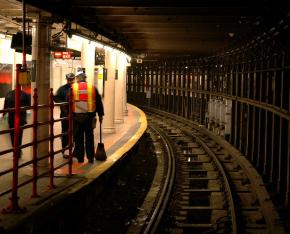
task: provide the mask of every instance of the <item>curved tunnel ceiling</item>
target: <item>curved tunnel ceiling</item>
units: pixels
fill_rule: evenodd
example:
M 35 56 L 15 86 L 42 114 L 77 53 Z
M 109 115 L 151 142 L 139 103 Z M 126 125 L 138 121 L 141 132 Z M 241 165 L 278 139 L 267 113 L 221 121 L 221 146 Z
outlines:
M 264 0 L 256 1 L 241 0 L 233 1 L 226 0 L 222 1 L 210 0 L 197 1 L 179 0 L 172 1 L 144 0 L 103 0 L 99 1 L 95 0 L 48 0 L 44 1 L 36 0 L 25 0 L 26 3 L 40 8 L 72 21 L 106 37 L 122 45 L 131 53 L 139 57 L 148 58 L 170 56 L 182 56 L 186 55 L 201 56 L 209 56 L 238 47 L 247 42 L 278 24 L 282 19 L 289 20 L 289 7 L 284 6 L 278 1 L 268 1 Z

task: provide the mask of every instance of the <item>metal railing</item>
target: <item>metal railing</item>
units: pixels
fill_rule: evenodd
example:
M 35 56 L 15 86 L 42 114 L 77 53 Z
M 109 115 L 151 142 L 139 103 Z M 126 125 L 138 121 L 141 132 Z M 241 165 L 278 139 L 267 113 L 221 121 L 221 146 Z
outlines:
M 72 145 L 73 147 L 72 138 L 72 92 L 70 92 L 69 102 L 57 103 L 56 105 L 53 100 L 53 89 L 50 89 L 48 99 L 49 100 L 48 104 L 38 104 L 38 98 L 37 89 L 34 89 L 33 93 L 32 106 L 20 107 L 19 103 L 15 108 L 0 110 L 0 113 L 5 114 L 13 112 L 15 113 L 15 127 L 6 129 L 0 131 L 0 136 L 10 133 L 14 130 L 14 147 L 9 149 L 0 150 L 0 159 L 8 154 L 13 153 L 13 162 L 12 167 L 7 166 L 1 168 L 0 175 L 0 180 L 6 176 L 10 178 L 11 176 L 11 186 L 9 186 L 0 192 L 0 198 L 7 194 L 11 193 L 10 203 L 7 207 L 2 209 L 2 213 L 8 213 L 21 211 L 18 194 L 20 188 L 28 184 L 32 184 L 31 197 L 33 198 L 38 197 L 38 187 L 39 179 L 42 178 L 47 177 L 49 186 L 52 190 L 56 187 L 54 183 L 55 171 L 66 166 L 68 167 L 68 176 L 72 176 Z M 27 143 L 23 144 L 19 141 L 19 130 L 32 129 L 32 134 L 31 141 Z M 54 119 L 55 108 L 63 106 L 64 105 L 68 105 L 69 112 L 68 117 Z M 21 126 L 19 125 L 20 111 L 26 111 L 31 110 L 31 123 Z M 55 124 L 61 121 L 68 121 L 69 125 L 67 133 L 56 134 L 55 133 Z M 19 182 L 19 170 L 30 165 L 32 169 L 31 177 L 30 177 L 24 181 Z M 69 143 L 67 147 L 55 150 L 55 140 L 61 137 L 66 134 L 67 134 Z M 21 163 L 19 161 L 21 150 L 29 147 L 31 150 L 31 159 Z M 55 166 L 55 160 L 57 155 L 65 150 L 68 150 L 68 159 Z M 49 113 L 49 117 L 47 121 L 39 121 L 39 111 L 44 109 L 48 109 Z M 44 155 L 39 155 L 38 150 L 39 143 L 48 143 L 48 152 Z M 39 131 L 41 126 L 48 126 L 48 132 L 46 137 L 39 139 Z M 41 160 L 48 160 L 48 167 L 44 170 L 39 170 Z M 14 98 L 19 100 L 19 96 Z

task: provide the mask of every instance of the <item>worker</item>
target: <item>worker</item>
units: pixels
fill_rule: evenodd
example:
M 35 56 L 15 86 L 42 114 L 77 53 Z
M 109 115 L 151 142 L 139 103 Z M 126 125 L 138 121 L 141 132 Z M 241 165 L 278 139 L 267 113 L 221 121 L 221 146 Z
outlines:
M 69 104 L 68 106 L 70 92 L 72 84 L 73 84 L 75 79 L 75 75 L 72 73 L 67 73 L 66 76 L 67 83 L 61 86 L 57 91 L 53 98 L 56 103 L 60 103 L 64 102 L 68 103 L 60 106 L 60 118 L 66 118 L 61 121 L 61 129 L 62 137 L 61 135 L 62 152 L 63 158 L 67 159 L 68 157 L 67 153 L 66 155 L 65 153 L 65 149 L 68 145 L 69 141 L 68 140 L 68 134 L 69 122 L 67 118 L 68 117 L 69 109 Z
M 80 163 L 84 162 L 84 156 L 85 152 L 89 163 L 94 163 L 94 153 L 95 149 L 94 144 L 94 135 L 93 131 L 96 124 L 96 113 L 98 113 L 100 123 L 102 123 L 104 112 L 103 104 L 100 95 L 98 91 L 94 85 L 86 81 L 86 75 L 83 70 L 76 73 L 76 83 L 74 83 L 72 87 L 73 91 L 73 137 L 75 146 L 73 152 L 73 156 L 77 158 Z
M 5 97 L 4 104 L 4 109 L 13 108 L 15 107 L 15 89 L 8 92 Z M 30 106 L 30 96 L 22 90 L 20 90 L 20 107 Z M 27 123 L 27 115 L 26 110 L 21 110 L 20 113 L 20 127 L 26 125 Z M 10 111 L 12 112 L 8 112 L 8 124 L 10 129 L 14 129 L 14 121 L 15 111 Z M 23 131 L 24 130 L 20 128 L 19 131 L 19 145 L 23 144 L 22 143 Z M 14 146 L 14 130 L 10 130 L 11 145 Z M 20 156 L 22 156 L 22 149 L 20 152 Z M 6 114 L 7 113 L 2 114 L 5 116 Z M 19 87 L 22 88 L 22 86 Z

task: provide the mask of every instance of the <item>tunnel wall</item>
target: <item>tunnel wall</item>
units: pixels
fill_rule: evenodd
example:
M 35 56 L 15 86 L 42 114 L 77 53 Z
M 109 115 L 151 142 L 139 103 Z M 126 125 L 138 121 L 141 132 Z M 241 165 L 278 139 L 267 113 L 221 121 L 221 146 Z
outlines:
M 206 127 L 220 136 L 225 138 L 234 146 L 242 152 L 263 177 L 268 189 L 277 203 L 289 210 L 290 146 L 289 134 L 290 130 L 289 118 L 290 86 L 290 32 L 287 22 L 280 22 L 280 25 L 276 27 L 247 43 L 242 47 L 212 57 L 202 58 L 183 57 L 166 59 L 159 61 L 145 61 L 141 63 L 132 63 L 127 72 L 127 95 L 128 101 L 140 106 L 149 106 L 182 116 Z

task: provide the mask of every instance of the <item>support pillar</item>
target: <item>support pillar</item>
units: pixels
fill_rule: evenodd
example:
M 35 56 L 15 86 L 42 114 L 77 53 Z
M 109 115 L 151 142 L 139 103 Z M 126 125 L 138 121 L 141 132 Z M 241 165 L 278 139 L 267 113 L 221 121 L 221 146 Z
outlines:
M 81 64 L 82 68 L 85 68 L 85 72 L 87 76 L 87 82 L 90 83 L 94 84 L 94 78 L 95 56 L 95 45 L 94 47 L 93 43 L 87 43 L 83 42 L 82 44 L 81 59 Z
M 106 48 L 105 55 L 105 67 L 107 71 L 107 75 L 106 79 L 104 83 L 105 86 L 104 91 L 104 114 L 105 112 L 103 123 L 103 132 L 106 133 L 114 133 L 115 131 L 114 118 L 115 120 L 115 81 L 116 59 L 116 54 L 115 50 L 108 48 Z
M 123 88 L 124 86 L 123 93 L 123 112 L 126 117 L 128 115 L 127 102 L 127 82 L 128 84 L 127 79 L 128 79 L 127 76 L 127 67 L 131 65 L 130 64 L 127 60 L 127 57 L 126 59 L 126 63 L 124 67 L 124 78 L 123 83 L 124 81 Z
M 118 75 L 116 80 L 115 81 L 115 123 L 123 123 L 124 121 L 123 101 L 124 97 L 124 81 L 126 69 L 126 59 L 124 54 L 122 53 L 118 53 L 117 56 L 117 69 Z
M 103 96 L 103 92 L 104 76 L 104 67 L 100 65 L 98 65 L 97 68 L 97 79 L 96 84 L 98 91 L 101 96 L 102 98 Z
M 50 34 L 51 32 L 49 20 L 47 15 L 43 15 L 41 11 L 36 21 L 32 40 L 32 62 L 33 70 L 32 77 L 32 90 L 35 86 L 38 91 L 38 104 L 48 104 L 49 97 L 50 81 L 50 51 L 48 47 L 49 45 Z M 44 142 L 38 144 L 37 155 L 40 157 L 49 154 L 49 141 Z M 38 122 L 44 122 L 49 120 L 49 108 L 42 108 L 38 110 Z M 37 135 L 39 140 L 49 137 L 49 126 L 47 125 L 38 127 Z M 42 160 L 38 162 L 39 168 L 48 167 L 48 159 L 46 160 Z

